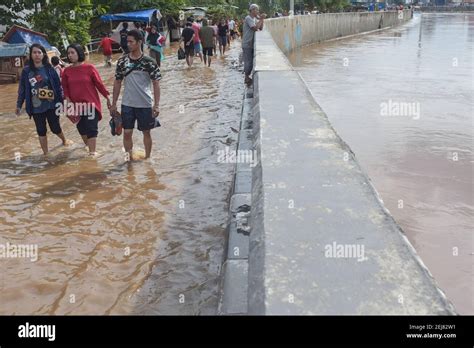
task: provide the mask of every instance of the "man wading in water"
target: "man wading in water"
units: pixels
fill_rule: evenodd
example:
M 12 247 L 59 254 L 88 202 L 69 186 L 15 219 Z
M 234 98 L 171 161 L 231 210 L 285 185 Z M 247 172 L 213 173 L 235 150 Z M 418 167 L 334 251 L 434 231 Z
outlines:
M 141 46 L 144 39 L 141 33 L 137 30 L 130 30 L 127 35 L 127 47 L 130 53 L 124 55 L 118 60 L 116 70 L 113 91 L 113 101 L 110 109 L 111 115 L 115 115 L 117 108 L 117 104 L 123 79 L 125 82 L 124 93 L 121 104 L 122 123 L 124 131 L 123 140 L 125 151 L 128 152 L 131 159 L 133 145 L 132 136 L 136 120 L 138 124 L 138 130 L 142 131 L 145 150 L 145 158 L 149 158 L 151 153 L 152 146 L 151 129 L 159 126 L 158 120 L 156 119 L 159 113 L 160 89 L 159 81 L 161 77 L 160 69 L 155 61 L 150 57 L 143 54 Z M 153 96 L 151 89 L 153 83 Z

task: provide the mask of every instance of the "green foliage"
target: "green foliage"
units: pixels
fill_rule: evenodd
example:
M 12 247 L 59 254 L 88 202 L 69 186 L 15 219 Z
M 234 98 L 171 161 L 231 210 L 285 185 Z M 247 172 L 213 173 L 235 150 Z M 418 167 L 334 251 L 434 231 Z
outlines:
M 140 10 L 143 9 L 150 9 L 155 8 L 160 10 L 162 14 L 168 15 L 170 14 L 177 15 L 180 9 L 190 4 L 185 0 L 91 0 L 95 6 L 99 5 L 108 7 L 108 12 L 112 13 L 116 13 Z
M 215 23 L 221 19 L 230 18 L 234 18 L 237 14 L 238 16 L 238 11 L 234 8 L 227 4 L 218 4 L 220 5 L 215 5 L 208 8 L 207 15 Z
M 311 10 L 317 9 L 320 11 L 325 11 L 329 12 L 338 11 L 349 5 L 349 0 L 294 0 L 295 11 L 300 10 L 313 11 Z M 290 1 L 288 0 L 256 0 L 252 1 L 260 6 L 261 12 L 266 12 L 269 16 L 278 11 L 278 12 L 289 11 Z M 248 1 L 235 1 L 240 4 L 236 6 L 248 7 Z
M 177 17 L 178 13 L 183 7 L 194 6 L 208 7 L 208 13 L 211 18 L 218 17 L 234 16 L 239 12 L 230 5 L 239 6 L 239 3 L 245 3 L 244 8 L 248 7 L 248 1 L 226 0 L 114 0 L 91 0 L 95 6 L 99 5 L 108 7 L 108 12 L 115 13 L 133 11 L 143 9 L 149 9 L 154 8 L 159 9 L 164 16 L 171 15 Z
M 26 9 L 32 8 L 33 4 L 30 0 L 25 1 L 9 0 L 2 0 L 2 5 L 5 7 L 0 7 L 0 23 L 9 27 L 15 24 L 20 24 L 19 20 L 22 19 L 20 15 L 21 12 Z
M 43 0 L 41 2 L 41 11 L 36 11 L 28 18 L 32 24 L 34 29 L 48 35 L 48 41 L 59 49 L 62 45 L 61 33 L 65 33 L 70 42 L 76 42 L 83 45 L 90 42 L 90 38 L 89 31 L 91 18 L 106 12 L 106 6 L 94 6 L 90 0 L 51 0 L 47 1 Z

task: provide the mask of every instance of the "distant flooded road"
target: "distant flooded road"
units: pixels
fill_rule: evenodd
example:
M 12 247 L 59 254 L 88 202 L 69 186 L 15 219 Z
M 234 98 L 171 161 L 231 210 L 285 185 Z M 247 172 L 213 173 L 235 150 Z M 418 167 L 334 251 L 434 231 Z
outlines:
M 66 136 L 76 142 L 72 148 L 63 148 L 57 138 L 48 131 L 52 158 L 43 161 L 33 121 L 25 114 L 15 118 L 17 85 L 0 85 L 0 244 L 29 244 L 38 246 L 38 260 L 11 258 L 0 259 L 0 314 L 215 314 L 217 308 L 219 275 L 224 253 L 226 223 L 228 216 L 227 201 L 232 182 L 233 164 L 217 163 L 217 151 L 227 146 L 234 147 L 238 136 L 230 128 L 238 129 L 243 91 L 242 74 L 237 66 L 240 43 L 234 43 L 225 58 L 215 58 L 210 70 L 196 59 L 194 68 L 186 69 L 184 61 L 177 61 L 174 46 L 162 64 L 160 128 L 152 130 L 153 146 L 151 161 L 126 162 L 122 147 L 122 138 L 110 135 L 108 111 L 104 111 L 104 118 L 99 124 L 98 159 L 89 158 L 75 126 L 66 118 L 61 119 Z M 104 68 L 101 55 L 91 57 L 111 93 L 115 68 Z M 134 131 L 134 148 L 143 148 L 141 133 Z
M 461 314 L 474 314 L 473 297 L 473 221 L 474 213 L 473 190 L 473 163 L 474 13 L 438 14 L 415 14 L 414 19 L 403 26 L 366 35 L 306 47 L 289 57 L 292 63 L 300 73 L 336 130 L 350 146 L 382 197 L 387 207 L 404 230 L 440 286 Z

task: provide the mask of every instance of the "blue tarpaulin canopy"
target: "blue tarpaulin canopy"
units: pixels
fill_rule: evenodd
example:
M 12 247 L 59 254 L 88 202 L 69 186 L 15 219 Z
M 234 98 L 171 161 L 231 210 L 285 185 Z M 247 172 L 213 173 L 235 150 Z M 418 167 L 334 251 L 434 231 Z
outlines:
M 155 9 L 149 9 L 147 10 L 143 10 L 131 12 L 122 13 L 114 14 L 107 14 L 100 16 L 101 20 L 105 22 L 112 21 L 137 22 L 150 22 L 153 12 L 157 10 L 157 17 L 158 21 L 162 17 L 160 11 Z
M 30 46 L 35 43 L 38 43 L 45 47 L 46 51 L 52 50 L 52 47 L 46 39 L 46 35 L 31 30 L 17 25 L 14 25 L 6 34 L 3 41 L 12 44 L 26 44 Z

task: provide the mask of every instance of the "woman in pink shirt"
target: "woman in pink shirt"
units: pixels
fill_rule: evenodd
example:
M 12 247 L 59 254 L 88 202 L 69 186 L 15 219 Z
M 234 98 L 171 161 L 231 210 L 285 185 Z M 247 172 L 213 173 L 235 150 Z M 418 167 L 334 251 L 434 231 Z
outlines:
M 68 60 L 72 64 L 64 70 L 62 78 L 62 85 L 66 102 L 66 114 L 75 118 L 72 122 L 77 122 L 77 128 L 85 144 L 89 147 L 89 155 L 96 156 L 96 140 L 98 133 L 98 121 L 102 119 L 101 104 L 98 91 L 107 99 L 107 106 L 109 109 L 111 105 L 109 97 L 109 93 L 104 85 L 96 68 L 91 64 L 85 63 L 85 54 L 83 48 L 77 44 L 70 44 L 67 49 Z

